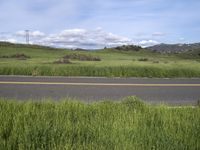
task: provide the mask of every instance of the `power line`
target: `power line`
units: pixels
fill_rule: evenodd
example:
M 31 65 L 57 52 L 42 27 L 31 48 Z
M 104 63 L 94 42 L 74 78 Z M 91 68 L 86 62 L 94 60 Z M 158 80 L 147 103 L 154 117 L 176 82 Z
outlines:
M 29 30 L 25 30 L 26 34 L 26 44 L 29 44 Z

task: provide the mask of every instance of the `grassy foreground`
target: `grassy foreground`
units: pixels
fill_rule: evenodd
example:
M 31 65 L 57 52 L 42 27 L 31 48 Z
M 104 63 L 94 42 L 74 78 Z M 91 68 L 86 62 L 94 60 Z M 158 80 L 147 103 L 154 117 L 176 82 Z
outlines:
M 0 44 L 0 75 L 20 75 L 43 76 L 96 76 L 119 77 L 159 77 L 157 78 L 168 77 L 172 78 L 175 77 L 200 77 L 200 55 L 184 54 L 161 54 L 153 52 L 150 52 L 144 49 L 137 51 L 132 50 L 128 51 L 121 51 L 114 49 L 107 49 L 95 51 L 76 51 L 60 49 L 57 49 L 39 46 L 7 44 Z M 69 59 L 69 56 L 75 56 L 80 59 L 70 59 L 69 63 L 64 64 L 69 60 L 63 60 L 61 59 L 67 55 Z M 81 57 L 84 56 L 90 58 L 90 62 Z M 100 61 L 91 61 L 94 59 L 98 60 Z
M 125 150 L 146 150 L 150 149 L 169 150 L 195 150 L 200 149 L 200 108 L 198 107 L 193 108 L 191 107 L 172 108 L 165 106 L 153 106 L 145 104 L 141 101 L 134 97 L 129 97 L 120 102 L 102 102 L 87 104 L 68 100 L 57 102 L 48 101 L 40 102 L 20 102 L 0 99 L 0 150 L 11 149 L 22 150 L 49 149 L 54 150 L 83 149 L 88 150 L 92 149 L 99 150 L 110 150 L 114 149 Z

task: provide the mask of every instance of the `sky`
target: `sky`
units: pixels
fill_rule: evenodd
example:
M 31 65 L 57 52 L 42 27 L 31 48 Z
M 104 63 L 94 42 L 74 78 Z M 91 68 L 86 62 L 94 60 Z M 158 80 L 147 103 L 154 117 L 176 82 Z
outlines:
M 7 41 L 15 43 L 25 43 L 25 30 L 29 30 L 30 42 L 32 44 L 39 44 L 57 47 L 76 48 L 87 48 L 91 49 L 131 44 L 139 45 L 144 47 L 162 43 L 191 43 L 200 42 L 200 0 L 0 0 L 0 41 Z

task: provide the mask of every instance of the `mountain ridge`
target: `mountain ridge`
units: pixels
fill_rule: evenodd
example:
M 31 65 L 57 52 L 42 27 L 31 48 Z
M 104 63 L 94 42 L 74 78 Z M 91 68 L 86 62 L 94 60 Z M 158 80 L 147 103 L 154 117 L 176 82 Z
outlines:
M 195 43 L 187 44 L 185 43 L 181 44 L 183 43 L 173 44 L 168 44 L 162 43 L 160 44 L 148 47 L 147 48 L 147 49 L 155 52 L 166 53 L 182 53 L 195 50 L 199 50 L 200 48 L 200 43 Z

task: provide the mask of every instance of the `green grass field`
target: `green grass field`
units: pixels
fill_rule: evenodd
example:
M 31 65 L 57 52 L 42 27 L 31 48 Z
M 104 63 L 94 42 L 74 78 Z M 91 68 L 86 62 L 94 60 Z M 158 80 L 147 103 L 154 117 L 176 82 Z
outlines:
M 176 54 L 171 55 L 167 54 L 161 54 L 157 53 L 149 52 L 145 50 L 135 51 L 118 51 L 111 49 L 102 50 L 94 51 L 76 51 L 60 49 L 56 49 L 38 46 L 13 45 L 9 44 L 5 45 L 1 44 L 0 47 L 0 75 L 27 75 L 40 76 L 38 75 L 47 76 L 97 76 L 120 77 L 172 77 L 200 77 L 200 61 L 199 57 L 189 57 Z M 90 61 L 70 60 L 71 64 L 56 64 L 53 62 L 57 61 L 66 55 L 73 54 L 89 55 L 101 58 L 101 61 Z M 30 58 L 26 59 L 6 58 L 16 54 L 24 54 Z
M 106 101 L 87 104 L 69 100 L 70 99 L 57 102 L 49 101 L 39 102 L 7 100 L 0 98 L 0 149 L 3 150 L 9 149 L 22 150 L 50 150 L 69 150 L 73 149 L 98 150 L 124 150 L 147 150 L 151 149 L 166 150 L 195 150 L 200 149 L 200 107 L 198 106 L 194 107 L 188 106 L 178 108 L 161 105 L 154 106 L 146 104 L 134 97 L 129 97 L 120 102 L 112 102 Z

